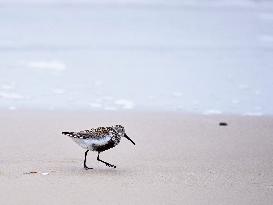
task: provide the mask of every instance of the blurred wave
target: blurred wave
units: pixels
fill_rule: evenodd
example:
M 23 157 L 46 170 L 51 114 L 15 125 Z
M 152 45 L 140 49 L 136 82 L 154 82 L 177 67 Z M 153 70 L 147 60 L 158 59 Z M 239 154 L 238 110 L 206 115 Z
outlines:
M 172 0 L 168 1 L 158 0 L 104 0 L 101 1 L 97 0 L 83 0 L 79 1 L 73 0 L 34 0 L 20 0 L 22 1 L 14 0 L 0 0 L 0 7 L 37 7 L 65 9 L 65 8 L 92 9 L 101 9 L 99 8 L 108 9 L 128 9 L 163 10 L 170 9 L 175 10 L 186 9 L 202 7 L 213 8 L 220 8 L 218 7 L 227 8 L 237 9 L 244 8 L 253 8 L 264 5 L 267 6 L 271 4 L 273 0 L 217 0 L 219 1 L 211 0 Z
M 36 1 L 0 0 L 0 108 L 12 111 L 28 108 L 32 109 L 99 110 L 109 111 L 126 110 L 161 110 L 210 114 L 234 113 L 255 116 L 273 114 L 272 78 L 273 74 L 273 34 L 272 1 L 260 0 L 215 1 L 211 0 L 179 1 L 147 0 L 111 1 L 63 1 L 44 0 Z

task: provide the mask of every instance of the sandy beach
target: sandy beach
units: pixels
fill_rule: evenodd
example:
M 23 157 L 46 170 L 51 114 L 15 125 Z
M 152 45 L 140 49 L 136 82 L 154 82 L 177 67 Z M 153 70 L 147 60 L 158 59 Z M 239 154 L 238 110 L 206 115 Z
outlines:
M 175 113 L 134 112 L 45 112 L 1 111 L 0 120 L 1 124 L 0 163 L 0 204 L 102 204 L 268 204 L 272 204 L 273 200 L 273 117 L 255 117 L 190 115 Z M 125 126 L 129 136 L 136 142 L 136 147 L 124 139 L 117 147 L 101 154 L 101 158 L 116 165 L 116 169 L 109 168 L 96 161 L 96 153 L 90 153 L 87 162 L 94 170 L 83 170 L 83 164 L 84 150 L 67 137 L 62 135 L 61 131 L 72 130 L 76 131 L 93 127 L 120 124 Z M 227 122 L 229 126 L 219 126 L 220 121 Z
M 193 0 L 102 0 L 0 0 L 0 201 L 0 205 L 75 205 L 113 204 L 128 205 L 179 205 L 183 204 L 218 205 L 273 205 L 273 100 L 272 90 L 273 62 L 273 1 L 267 0 Z M 94 170 L 83 169 L 84 150 L 65 135 L 61 135 L 62 131 L 77 131 L 104 126 L 112 126 L 117 124 L 123 125 L 129 137 L 136 141 L 136 146 L 125 139 L 116 147 L 101 154 L 99 158 L 117 166 L 116 170 L 96 161 L 97 153 L 88 152 L 87 165 Z

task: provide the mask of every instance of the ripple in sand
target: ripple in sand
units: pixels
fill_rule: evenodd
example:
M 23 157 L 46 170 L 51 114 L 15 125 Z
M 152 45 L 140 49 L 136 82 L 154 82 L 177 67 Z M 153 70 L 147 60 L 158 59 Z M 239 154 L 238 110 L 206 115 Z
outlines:
M 184 179 L 185 184 L 191 186 L 199 184 L 198 183 L 198 178 L 196 174 L 194 173 L 187 173 L 185 177 L 185 181 Z

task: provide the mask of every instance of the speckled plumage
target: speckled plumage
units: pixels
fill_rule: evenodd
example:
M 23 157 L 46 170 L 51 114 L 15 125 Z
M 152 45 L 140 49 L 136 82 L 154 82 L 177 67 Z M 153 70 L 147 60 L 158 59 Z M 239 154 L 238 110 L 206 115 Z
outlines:
M 66 135 L 72 138 L 72 140 L 82 147 L 83 148 L 87 150 L 85 154 L 85 156 L 84 167 L 89 169 L 86 165 L 86 157 L 89 150 L 92 151 L 96 151 L 98 152 L 98 156 L 97 160 L 102 162 L 106 164 L 108 166 L 115 167 L 115 166 L 103 161 L 99 159 L 99 153 L 112 148 L 119 144 L 121 139 L 121 137 L 125 137 L 135 145 L 135 143 L 126 135 L 124 127 L 120 125 L 115 125 L 117 126 L 107 127 L 99 127 L 95 129 L 93 128 L 89 130 L 87 130 L 76 132 L 62 132 L 62 134 Z
M 117 132 L 114 128 L 115 127 L 99 127 L 95 129 L 93 128 L 89 130 L 86 130 L 78 132 L 72 132 L 62 133 L 70 137 L 78 144 L 83 148 L 92 151 L 98 151 L 102 152 L 109 149 L 114 147 L 120 142 L 122 133 Z

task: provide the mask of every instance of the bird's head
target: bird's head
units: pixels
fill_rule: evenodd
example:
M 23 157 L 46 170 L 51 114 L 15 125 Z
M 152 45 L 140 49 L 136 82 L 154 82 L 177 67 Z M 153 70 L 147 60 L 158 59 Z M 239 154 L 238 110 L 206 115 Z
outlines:
M 125 128 L 123 126 L 119 125 L 116 125 L 113 127 L 115 131 L 116 131 L 119 136 L 124 137 L 130 141 L 135 145 L 135 142 L 131 139 L 129 138 L 125 132 Z

